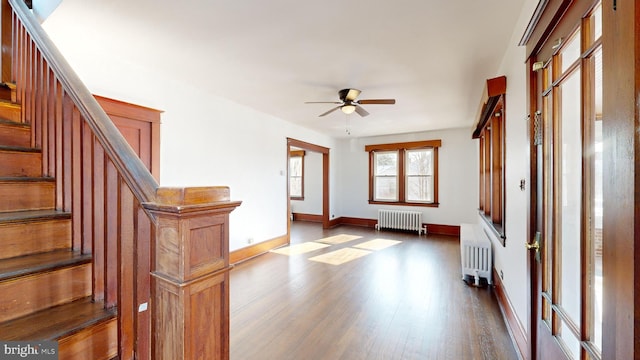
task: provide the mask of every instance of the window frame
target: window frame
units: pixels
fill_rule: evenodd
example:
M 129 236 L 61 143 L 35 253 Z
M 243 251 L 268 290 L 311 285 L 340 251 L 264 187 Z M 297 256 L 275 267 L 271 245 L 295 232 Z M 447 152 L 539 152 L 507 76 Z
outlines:
M 504 246 L 506 239 L 505 218 L 506 205 L 505 170 L 506 156 L 506 136 L 505 101 L 506 78 L 504 78 L 504 87 L 498 86 L 484 104 L 477 127 L 472 137 L 479 139 L 479 202 L 478 209 L 480 217 L 486 222 Z M 500 78 L 490 79 L 488 83 Z
M 438 150 L 441 145 L 441 139 L 431 140 L 411 142 L 381 144 L 365 145 L 365 149 L 369 154 L 369 204 L 375 204 L 428 207 L 439 207 L 438 186 Z M 405 166 L 407 150 L 418 150 L 422 149 L 433 149 L 433 202 L 409 201 L 406 200 L 407 175 Z M 396 151 L 398 154 L 398 173 L 397 177 L 398 195 L 397 201 L 387 201 L 375 200 L 375 152 L 388 152 Z
M 291 150 L 289 156 L 289 196 L 290 200 L 304 200 L 304 166 L 305 150 Z M 295 196 L 291 195 L 291 189 L 292 179 L 300 177 L 301 191 L 301 196 Z M 295 176 L 291 170 L 291 160 L 298 157 L 301 159 L 301 176 Z

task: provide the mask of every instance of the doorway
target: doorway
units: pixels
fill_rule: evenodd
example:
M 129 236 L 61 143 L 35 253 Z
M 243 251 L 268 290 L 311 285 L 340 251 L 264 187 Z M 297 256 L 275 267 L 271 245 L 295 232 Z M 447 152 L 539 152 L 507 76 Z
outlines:
M 529 269 L 531 278 L 530 359 L 602 359 L 603 259 L 603 198 L 602 125 L 603 121 L 602 20 L 602 5 L 597 2 L 562 3 L 564 16 L 552 27 L 549 35 L 534 48 L 528 60 L 530 110 L 532 114 L 530 130 L 532 190 L 530 200 L 530 248 Z
M 329 216 L 330 209 L 329 202 L 329 148 L 324 147 L 291 138 L 287 138 L 287 213 L 291 215 L 290 186 L 290 171 L 289 167 L 292 148 L 315 152 L 322 154 L 322 213 L 321 218 L 324 230 L 331 226 Z M 287 233 L 290 234 L 291 230 L 291 217 L 289 215 L 289 219 L 287 222 Z

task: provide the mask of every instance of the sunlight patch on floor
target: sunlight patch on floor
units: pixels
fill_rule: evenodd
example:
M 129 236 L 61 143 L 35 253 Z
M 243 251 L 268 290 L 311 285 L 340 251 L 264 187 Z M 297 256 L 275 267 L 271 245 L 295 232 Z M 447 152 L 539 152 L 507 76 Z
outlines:
M 335 251 L 316 256 L 308 259 L 308 260 L 325 263 L 333 265 L 340 265 L 350 261 L 370 254 L 372 252 L 365 250 L 350 248 L 344 248 Z
M 338 235 L 332 236 L 321 239 L 314 241 L 329 244 L 340 244 L 351 241 L 357 239 L 362 238 L 362 236 L 344 234 L 340 234 Z
M 313 251 L 324 248 L 329 247 L 330 245 L 313 242 L 308 242 L 285 247 L 272 250 L 270 252 L 276 253 L 289 256 L 307 253 Z
M 399 244 L 401 241 L 382 239 L 375 239 L 356 245 L 354 245 L 354 247 L 362 249 L 371 250 L 379 250 L 392 246 Z

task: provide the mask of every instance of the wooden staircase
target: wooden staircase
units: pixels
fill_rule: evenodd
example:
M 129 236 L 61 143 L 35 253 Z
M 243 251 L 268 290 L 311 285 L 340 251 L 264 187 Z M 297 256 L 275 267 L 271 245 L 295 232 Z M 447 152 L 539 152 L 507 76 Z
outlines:
M 0 340 L 58 340 L 60 359 L 111 359 L 118 355 L 117 310 L 107 309 L 102 301 L 92 301 L 92 255 L 73 248 L 72 239 L 71 213 L 56 210 L 56 184 L 54 178 L 42 176 L 42 150 L 31 147 L 32 139 L 30 125 L 21 122 L 21 107 L 10 99 L 0 99 L 0 250 Z

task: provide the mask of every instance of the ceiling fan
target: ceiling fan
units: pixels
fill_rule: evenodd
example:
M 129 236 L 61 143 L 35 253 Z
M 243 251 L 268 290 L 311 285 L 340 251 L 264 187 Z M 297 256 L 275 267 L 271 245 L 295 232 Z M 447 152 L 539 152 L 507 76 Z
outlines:
M 340 101 L 326 102 L 305 102 L 306 104 L 315 103 L 320 103 L 337 104 L 339 105 L 319 115 L 319 117 L 325 116 L 340 108 L 342 112 L 346 114 L 352 114 L 354 111 L 363 117 L 370 114 L 359 105 L 366 104 L 395 104 L 395 99 L 370 99 L 356 100 L 361 91 L 357 89 L 343 89 L 338 92 Z

